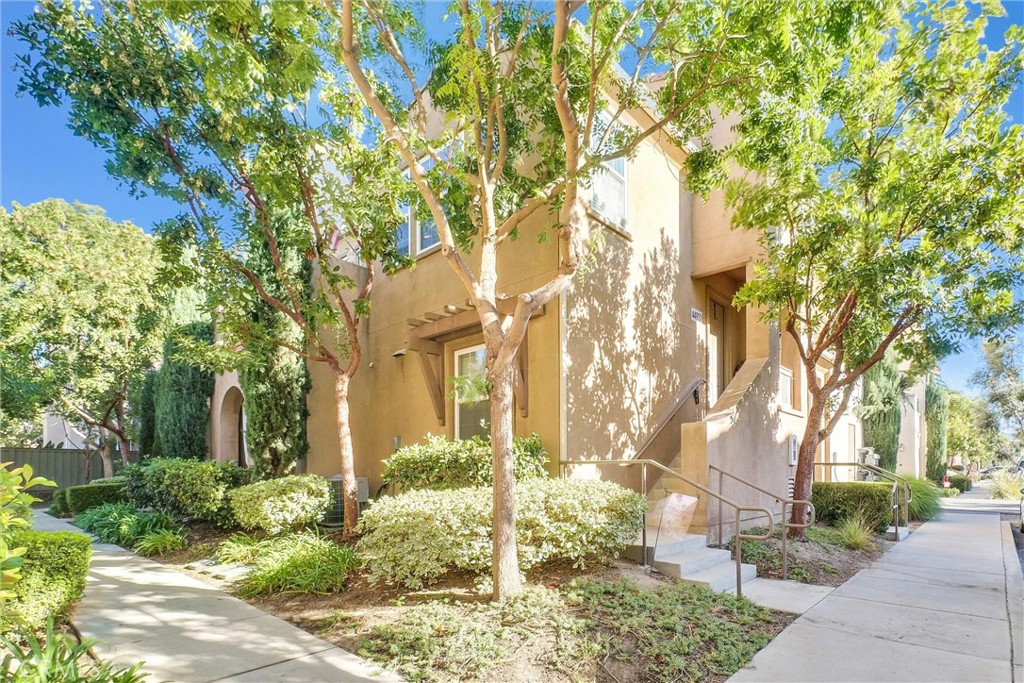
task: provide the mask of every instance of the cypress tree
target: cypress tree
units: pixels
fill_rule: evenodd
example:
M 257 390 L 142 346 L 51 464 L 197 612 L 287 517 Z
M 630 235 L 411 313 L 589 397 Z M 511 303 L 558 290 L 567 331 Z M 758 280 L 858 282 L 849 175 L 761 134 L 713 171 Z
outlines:
M 864 398 L 860 411 L 865 445 L 874 447 L 875 451 L 879 456 L 879 466 L 890 471 L 895 471 L 897 464 L 901 418 L 900 404 L 903 393 L 903 382 L 901 374 L 894 362 L 884 360 L 867 371 L 864 376 Z
M 137 410 L 137 416 L 139 427 L 139 445 L 141 458 L 154 455 L 154 445 L 156 434 L 156 386 L 158 375 L 158 370 L 151 369 L 146 371 L 139 394 L 139 402 Z
M 949 398 L 945 389 L 933 380 L 927 384 L 925 395 L 926 399 L 925 414 L 927 430 L 926 476 L 935 481 L 941 481 L 946 472 L 947 466 L 947 426 L 949 414 Z
M 202 459 L 208 455 L 207 433 L 210 413 L 210 398 L 214 385 L 214 374 L 190 362 L 183 353 L 189 343 L 200 343 L 211 344 L 213 340 L 212 326 L 205 322 L 194 322 L 180 326 L 175 334 L 165 340 L 162 366 L 157 379 L 155 395 L 156 433 L 155 454 L 171 457 Z
M 292 470 L 297 460 L 305 457 L 308 451 L 306 424 L 308 413 L 306 399 L 310 386 L 309 375 L 304 358 L 271 341 L 277 339 L 301 348 L 304 343 L 302 332 L 295 323 L 260 299 L 255 298 L 249 313 L 252 322 L 251 333 L 246 340 L 246 363 L 239 371 L 239 379 L 243 394 L 246 419 L 246 445 L 258 475 L 264 477 L 283 476 Z M 247 258 L 247 266 L 264 282 L 276 285 L 275 290 L 282 289 L 274 275 L 274 268 L 266 241 L 256 243 Z M 298 250 L 283 248 L 279 254 L 283 265 L 297 282 L 308 288 L 311 274 L 308 261 Z M 287 217 L 279 216 L 273 222 L 273 229 L 279 232 L 287 228 Z M 274 296 L 283 297 L 284 291 L 273 291 Z M 287 240 L 281 240 L 280 245 L 291 245 Z

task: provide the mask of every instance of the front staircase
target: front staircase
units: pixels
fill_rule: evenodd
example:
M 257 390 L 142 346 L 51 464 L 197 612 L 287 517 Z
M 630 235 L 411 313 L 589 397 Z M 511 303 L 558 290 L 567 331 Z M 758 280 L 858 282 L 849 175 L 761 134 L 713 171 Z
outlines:
M 691 584 L 706 587 L 716 592 L 736 591 L 736 570 L 731 550 L 707 547 L 707 537 L 702 534 L 686 534 L 682 538 L 654 545 L 653 541 L 648 541 L 648 556 L 654 568 L 663 574 Z M 755 578 L 757 574 L 756 565 L 741 563 L 741 582 L 745 583 Z M 643 547 L 638 544 L 628 547 L 625 555 L 636 562 L 643 563 Z

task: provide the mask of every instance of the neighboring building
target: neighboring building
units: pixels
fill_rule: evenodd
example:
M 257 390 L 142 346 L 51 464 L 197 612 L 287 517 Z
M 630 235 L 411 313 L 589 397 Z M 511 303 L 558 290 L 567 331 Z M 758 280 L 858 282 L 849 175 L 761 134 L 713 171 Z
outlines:
M 906 390 L 900 403 L 901 411 L 901 424 L 896 474 L 926 477 L 927 467 L 927 429 L 925 411 L 926 389 L 929 378 L 927 375 L 918 379 L 913 386 Z
M 733 296 L 750 277 L 761 250 L 754 233 L 732 231 L 722 192 L 704 203 L 687 192 L 681 180 L 686 152 L 664 137 L 651 136 L 631 159 L 617 161 L 595 182 L 591 216 L 605 233 L 597 268 L 577 276 L 571 288 L 533 319 L 518 359 L 520 378 L 515 398 L 515 434 L 539 433 L 551 457 L 550 474 L 558 475 L 561 461 L 649 458 L 671 466 L 697 482 L 718 486 L 708 467 L 719 467 L 785 496 L 795 473 L 793 442 L 804 432 L 807 384 L 792 341 L 761 320 L 759 310 L 732 308 Z M 463 287 L 441 255 L 434 226 L 410 220 L 399 237 L 417 265 L 388 277 L 378 272 L 372 316 L 361 332 L 365 359 L 350 388 L 356 475 L 369 478 L 371 492 L 381 483 L 382 461 L 400 446 L 418 442 L 430 432 L 455 439 L 486 433 L 487 402 L 467 403 L 452 396 L 446 377 L 479 375 L 483 366 L 482 333 Z M 323 364 L 310 363 L 307 471 L 328 475 L 339 472 L 332 378 Z M 515 295 L 550 279 L 558 266 L 558 244 L 523 238 L 503 246 L 499 268 L 507 295 Z M 212 457 L 235 462 L 242 456 L 240 431 L 244 402 L 235 375 L 218 376 L 213 398 Z M 822 447 L 821 460 L 849 462 L 863 444 L 858 420 L 849 413 Z M 779 508 L 774 499 L 728 481 L 723 493 L 743 503 Z M 639 488 L 639 468 L 601 467 L 600 475 Z M 693 530 L 717 522 L 717 506 L 707 506 L 702 495 Z M 522 234 L 537 234 L 547 216 L 537 215 Z M 824 468 L 820 478 L 848 478 L 849 472 Z M 634 121 L 649 116 L 645 111 L 633 111 Z
M 84 437 L 78 429 L 61 416 L 46 412 L 43 416 L 43 425 L 41 441 L 43 445 L 50 444 L 56 447 L 68 449 L 83 449 L 87 448 Z

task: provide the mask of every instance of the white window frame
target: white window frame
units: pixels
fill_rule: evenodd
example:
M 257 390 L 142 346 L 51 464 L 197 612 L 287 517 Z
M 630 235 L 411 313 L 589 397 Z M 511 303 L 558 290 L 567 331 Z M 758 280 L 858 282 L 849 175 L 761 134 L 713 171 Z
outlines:
M 602 162 L 599 172 L 610 173 L 615 178 L 621 181 L 622 187 L 622 216 L 617 219 L 608 215 L 594 204 L 595 193 L 591 182 L 591 191 L 590 210 L 611 227 L 628 235 L 629 231 L 629 224 L 628 219 L 629 211 L 628 158 L 621 156 L 622 166 L 622 174 L 613 169 L 611 165 L 614 160 Z M 612 125 L 611 118 L 606 112 L 602 112 L 597 118 L 605 127 Z
M 476 345 L 457 350 L 453 352 L 453 376 L 460 377 L 459 370 L 459 357 L 471 354 L 483 350 L 486 355 L 485 345 L 482 343 Z M 454 393 L 454 440 L 460 440 L 460 428 L 461 424 L 460 417 L 458 388 L 457 384 Z
M 793 400 L 795 391 L 794 384 L 794 374 L 789 368 L 780 365 L 779 389 L 777 399 L 780 404 L 786 408 L 793 408 Z M 788 387 L 788 400 L 784 399 L 783 388 L 784 386 Z

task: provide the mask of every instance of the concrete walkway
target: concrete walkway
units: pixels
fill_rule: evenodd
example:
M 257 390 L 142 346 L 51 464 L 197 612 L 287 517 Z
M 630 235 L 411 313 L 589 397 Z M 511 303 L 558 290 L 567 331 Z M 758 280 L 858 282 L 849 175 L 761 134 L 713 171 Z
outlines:
M 729 682 L 776 681 L 990 681 L 1024 683 L 1021 665 L 1024 646 L 1024 586 L 1008 523 L 1000 523 L 998 514 L 969 514 L 947 511 L 938 519 L 925 524 L 867 568 L 811 608 L 754 657 L 748 667 L 736 673 Z
M 128 665 L 144 660 L 149 683 L 167 682 L 186 683 L 205 681 L 286 681 L 330 681 L 334 682 L 399 681 L 397 677 L 360 658 L 191 577 L 113 545 L 94 543 L 92 564 L 85 593 L 72 618 L 81 635 L 98 641 L 93 651 L 103 660 Z M 33 525 L 40 530 L 82 532 L 74 526 L 36 510 Z

